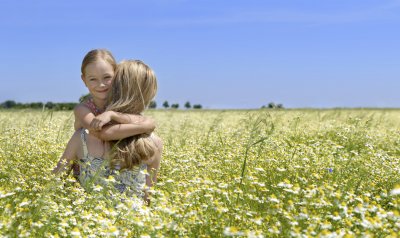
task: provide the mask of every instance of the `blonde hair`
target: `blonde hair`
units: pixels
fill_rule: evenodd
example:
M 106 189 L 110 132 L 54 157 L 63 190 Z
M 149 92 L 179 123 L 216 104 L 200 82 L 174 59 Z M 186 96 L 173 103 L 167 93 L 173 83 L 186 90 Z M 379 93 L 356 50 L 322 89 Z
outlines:
M 87 66 L 88 65 L 100 59 L 102 59 L 108 63 L 112 66 L 114 71 L 116 70 L 117 66 L 115 59 L 110 51 L 109 51 L 105 49 L 96 49 L 89 51 L 85 56 L 82 62 L 81 67 L 81 71 L 82 75 L 85 75 L 85 70 Z
M 157 90 L 157 80 L 154 71 L 140 60 L 127 60 L 118 64 L 116 71 L 115 76 L 109 96 L 109 103 L 107 110 L 131 114 L 141 114 L 149 104 L 156 94 Z M 111 166 L 115 167 L 118 165 L 123 169 L 130 169 L 144 161 L 150 159 L 154 154 L 157 147 L 149 135 L 141 134 L 117 141 L 111 142 L 112 148 L 110 156 L 111 158 Z

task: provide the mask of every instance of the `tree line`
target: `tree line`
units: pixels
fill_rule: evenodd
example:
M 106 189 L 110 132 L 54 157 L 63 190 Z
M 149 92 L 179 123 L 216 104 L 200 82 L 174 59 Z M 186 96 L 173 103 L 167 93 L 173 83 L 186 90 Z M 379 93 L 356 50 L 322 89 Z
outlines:
M 269 105 L 264 105 L 261 107 L 262 109 L 266 108 L 273 109 L 282 109 L 284 108 L 283 104 L 275 104 L 274 102 L 270 102 L 270 103 L 267 104 Z
M 179 107 L 179 103 L 172 103 L 170 106 L 170 103 L 168 101 L 164 101 L 162 105 L 164 107 L 162 108 L 169 109 L 167 108 L 178 109 Z M 200 104 L 193 104 L 193 105 L 188 101 L 184 104 L 184 108 L 189 109 L 193 108 L 194 109 L 202 109 L 202 105 Z M 157 106 L 156 102 L 154 101 L 152 101 L 149 106 L 149 108 L 156 108 Z
M 9 100 L 2 102 L 0 105 L 0 109 L 40 109 L 44 110 L 42 109 L 58 110 L 56 111 L 63 110 L 73 110 L 74 108 L 78 103 L 70 102 L 72 103 L 64 103 L 46 102 L 48 103 L 38 102 L 24 103 L 16 102 L 13 100 Z M 174 103 L 170 105 L 168 101 L 164 101 L 163 105 L 162 103 L 163 108 L 167 109 L 169 108 L 176 109 L 180 108 L 178 103 Z M 193 107 L 189 101 L 188 101 L 184 104 L 184 108 L 189 109 L 193 108 L 194 109 L 202 109 L 202 105 L 200 104 L 194 104 Z M 149 108 L 153 109 L 157 109 L 157 105 L 156 101 L 152 101 L 149 106 Z M 87 97 L 87 95 L 83 95 L 85 96 L 80 97 L 79 102 L 80 102 L 84 101 Z
M 34 109 L 39 109 L 62 110 L 73 110 L 78 103 L 71 102 L 67 103 L 58 103 L 50 102 L 44 103 L 40 102 L 22 103 L 16 102 L 13 100 L 8 100 L 0 103 L 0 108 L 7 109 L 29 109 L 27 108 Z M 275 104 L 274 102 L 270 102 L 268 105 L 264 105 L 261 107 L 262 109 L 266 108 L 273 109 L 284 109 L 283 104 Z M 173 103 L 171 104 L 167 101 L 163 101 L 162 107 L 166 109 L 170 108 L 173 109 L 177 109 L 180 107 L 179 103 Z M 184 108 L 189 109 L 202 109 L 202 104 L 191 104 L 188 100 L 183 106 Z M 149 108 L 156 109 L 157 105 L 156 101 L 151 101 Z M 80 97 L 79 102 L 86 101 L 87 95 L 83 95 L 85 96 Z
M 16 102 L 13 100 L 8 100 L 6 101 L 5 101 L 0 104 L 0 108 L 7 109 L 42 109 L 63 110 L 73 110 L 74 108 L 78 103 L 60 103 L 46 102 L 48 103 L 38 102 L 24 103 Z

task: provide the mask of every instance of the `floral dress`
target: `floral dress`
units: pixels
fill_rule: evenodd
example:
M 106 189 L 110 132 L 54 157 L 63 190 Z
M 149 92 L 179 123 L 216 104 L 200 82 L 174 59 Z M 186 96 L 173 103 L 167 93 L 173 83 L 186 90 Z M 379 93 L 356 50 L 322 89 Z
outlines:
M 81 137 L 83 148 L 83 156 L 78 163 L 80 167 L 80 173 L 77 178 L 80 183 L 87 191 L 97 185 L 106 186 L 111 181 L 113 182 L 113 186 L 116 190 L 129 196 L 135 195 L 140 198 L 143 198 L 145 186 L 147 165 L 145 163 L 135 167 L 131 170 L 118 170 L 118 168 L 114 169 L 110 168 L 109 161 L 103 158 L 99 158 L 89 155 L 86 142 L 86 137 L 87 133 L 85 129 L 81 129 Z M 115 179 L 110 179 L 112 177 Z

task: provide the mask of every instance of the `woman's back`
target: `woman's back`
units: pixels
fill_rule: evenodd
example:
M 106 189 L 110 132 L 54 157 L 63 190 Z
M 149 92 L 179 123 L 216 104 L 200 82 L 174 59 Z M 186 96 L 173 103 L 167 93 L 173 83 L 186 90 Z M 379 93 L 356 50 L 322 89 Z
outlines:
M 144 189 L 146 181 L 146 173 L 147 165 L 142 163 L 131 170 L 121 170 L 117 167 L 112 169 L 109 165 L 109 160 L 105 159 L 105 155 L 109 150 L 106 145 L 99 146 L 100 140 L 86 133 L 86 130 L 82 129 L 80 135 L 81 135 L 83 154 L 82 158 L 79 160 L 80 172 L 78 179 L 82 186 L 89 191 L 96 185 L 107 186 L 108 183 L 113 183 L 113 188 L 122 193 L 127 193 L 128 197 L 134 194 L 139 197 L 144 197 Z M 103 147 L 104 152 L 101 156 L 98 149 Z M 110 179 L 112 175 L 114 179 Z

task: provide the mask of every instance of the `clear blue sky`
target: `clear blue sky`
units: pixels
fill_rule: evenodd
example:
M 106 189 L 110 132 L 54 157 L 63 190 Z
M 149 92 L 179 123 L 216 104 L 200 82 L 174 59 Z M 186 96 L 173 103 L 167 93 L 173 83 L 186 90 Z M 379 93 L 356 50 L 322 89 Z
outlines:
M 94 48 L 106 48 L 113 52 L 117 60 L 132 58 L 141 59 L 152 67 L 158 76 L 159 90 L 156 99 L 160 106 L 164 100 L 182 105 L 187 101 L 201 104 L 207 108 L 258 108 L 271 102 L 280 103 L 287 107 L 400 107 L 400 1 L 396 0 L 188 0 L 148 0 L 144 1 L 128 0 L 100 1 L 0 0 L 0 102 L 10 99 L 20 102 L 74 102 L 87 91 L 80 79 L 80 63 L 86 52 Z

